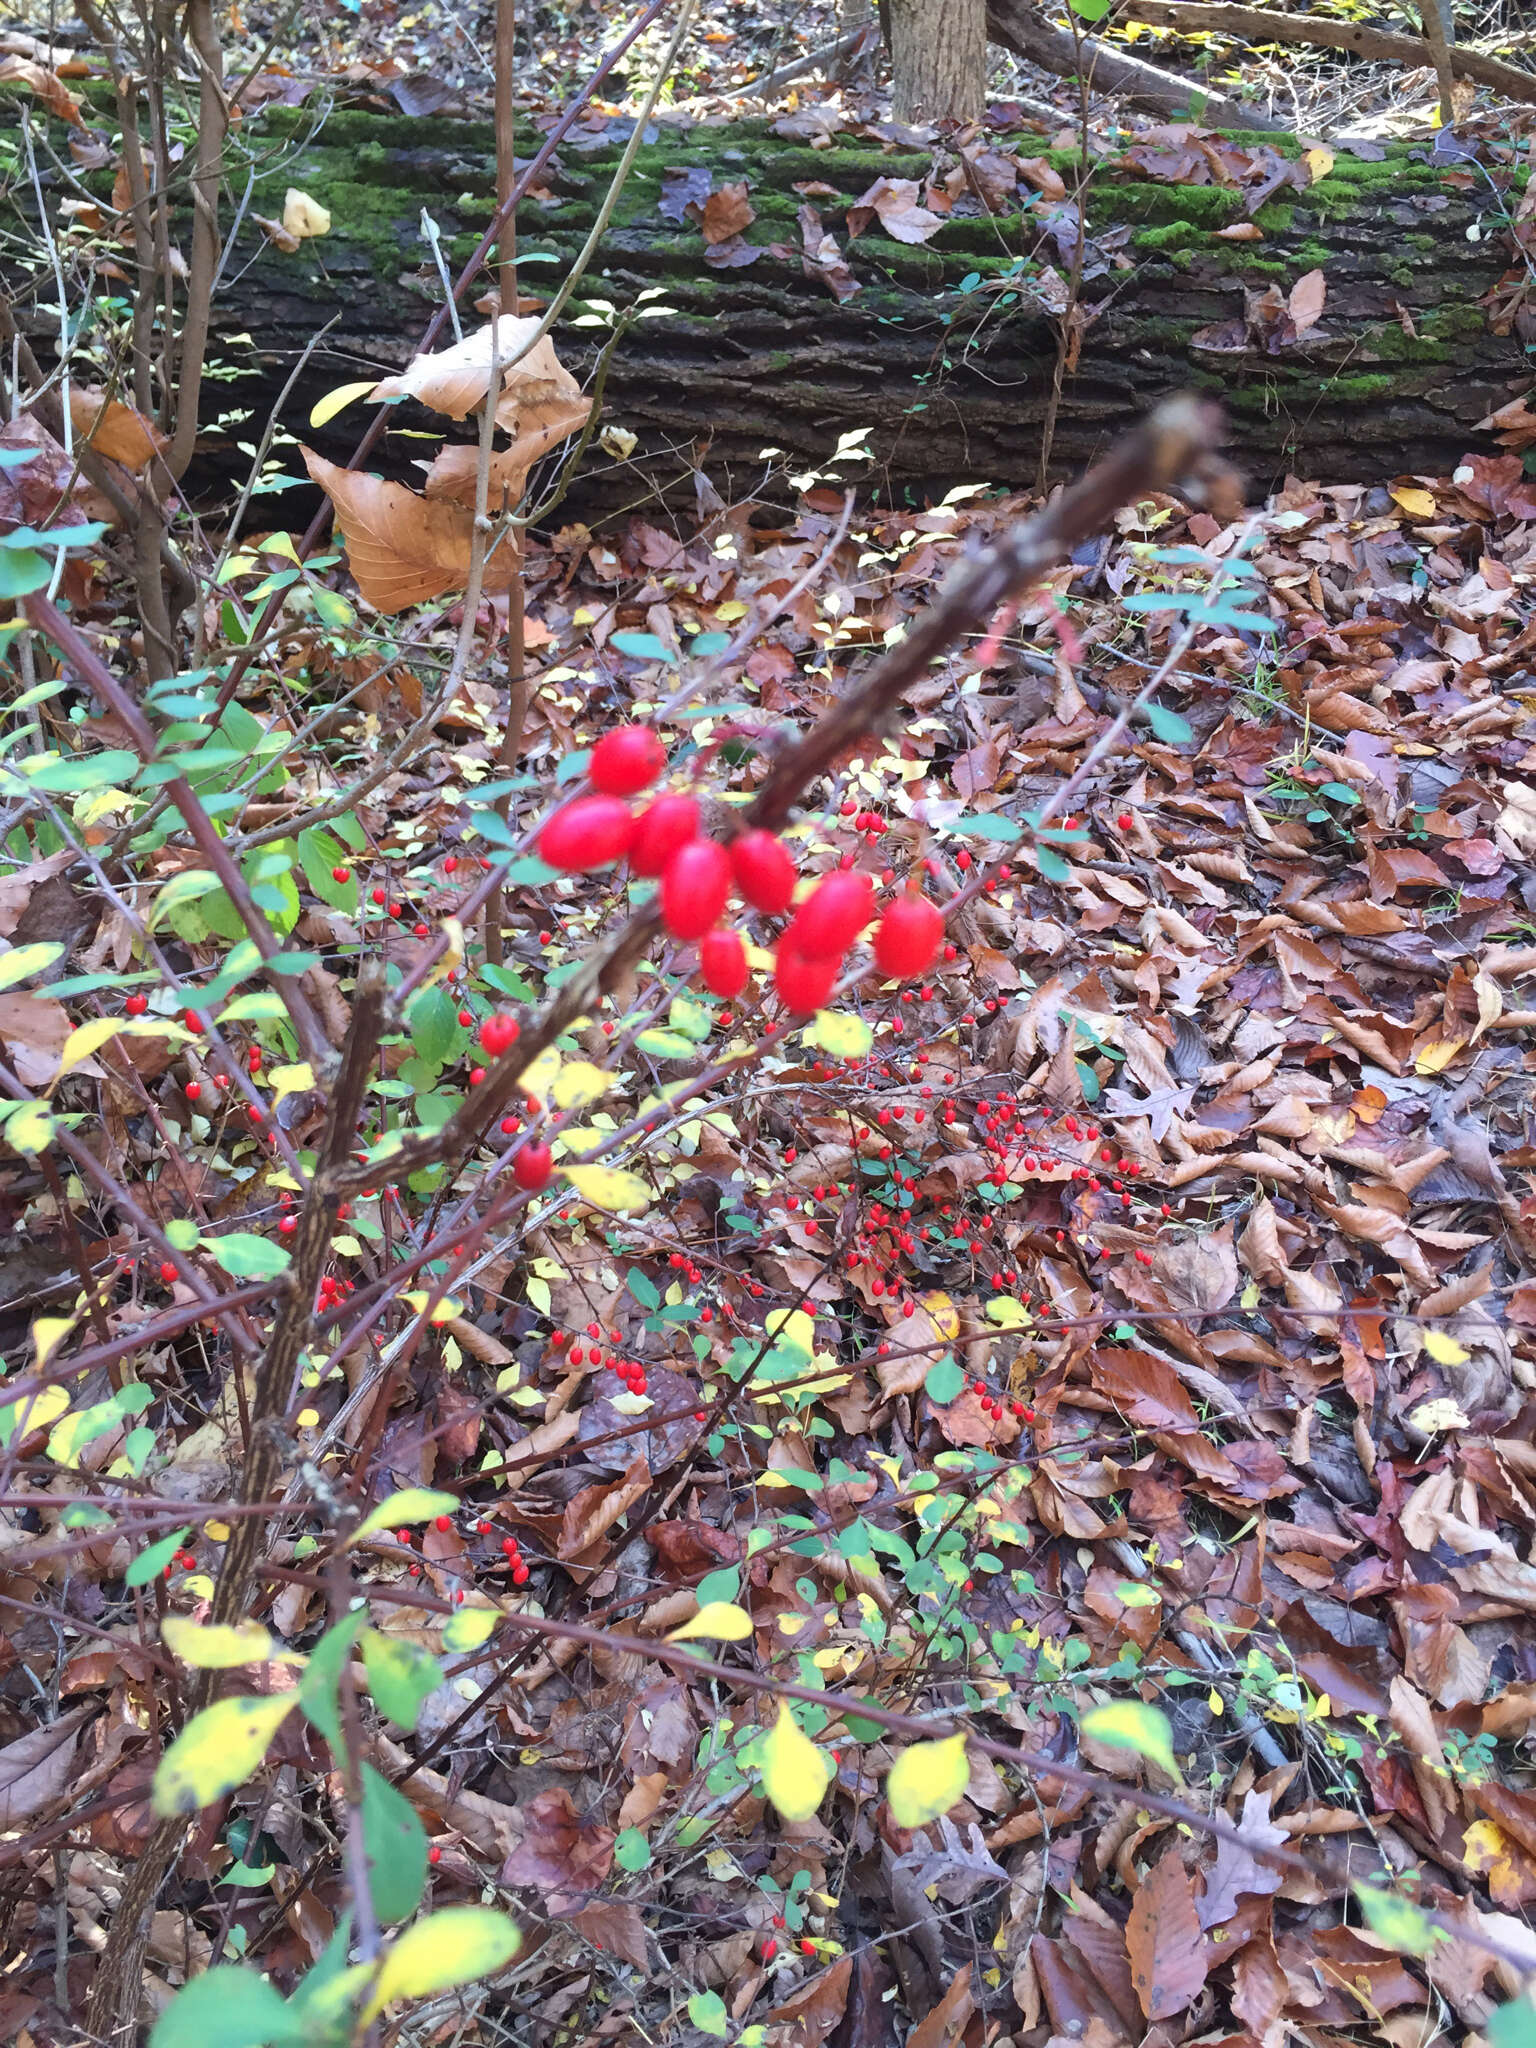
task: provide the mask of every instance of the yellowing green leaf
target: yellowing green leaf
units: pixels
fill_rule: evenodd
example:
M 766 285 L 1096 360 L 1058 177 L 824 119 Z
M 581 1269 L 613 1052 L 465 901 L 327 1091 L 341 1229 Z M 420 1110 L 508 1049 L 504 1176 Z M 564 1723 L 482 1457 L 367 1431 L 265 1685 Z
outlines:
M 254 1772 L 278 1727 L 298 1702 L 297 1691 L 264 1698 L 240 1696 L 223 1699 L 194 1716 L 161 1760 L 154 1776 L 152 1798 L 154 1812 L 162 1817 L 195 1811 L 220 1799 Z
M 897 1758 L 886 1779 L 885 1790 L 893 1819 L 903 1828 L 917 1828 L 945 1815 L 964 1793 L 970 1776 L 964 1732 L 942 1739 L 912 1745 Z
M 375 388 L 376 378 L 347 383 L 335 388 L 315 403 L 309 416 L 309 425 L 317 429 L 325 425 L 358 399 L 365 397 Z
M 272 1100 L 274 1104 L 281 1102 L 286 1096 L 310 1091 L 315 1088 L 315 1077 L 308 1062 L 275 1067 L 269 1071 L 267 1079 L 272 1092 Z
M 753 1627 L 750 1617 L 740 1606 L 728 1602 L 712 1601 L 701 1606 L 695 1616 L 669 1634 L 668 1640 L 675 1641 L 703 1638 L 725 1641 L 743 1640 L 751 1636 Z
M 1089 1710 L 1082 1717 L 1081 1732 L 1086 1737 L 1111 1746 L 1130 1749 L 1156 1764 L 1177 1780 L 1181 1777 L 1173 1750 L 1170 1724 L 1162 1712 L 1140 1701 L 1128 1700 L 1112 1702 Z
M 649 1207 L 651 1200 L 650 1188 L 638 1175 L 624 1170 L 597 1165 L 565 1165 L 562 1169 L 564 1176 L 578 1195 L 596 1207 L 612 1212 L 637 1212 Z
M 814 1355 L 815 1343 L 815 1325 L 812 1317 L 801 1308 L 789 1311 L 773 1310 L 765 1317 L 765 1328 L 768 1334 L 776 1339 L 778 1346 L 799 1354 L 809 1362 Z
M 993 1296 L 986 1304 L 987 1319 L 1002 1328 L 1009 1329 L 1025 1326 L 1033 1319 L 1017 1300 L 1010 1296 Z
M 1406 486 L 1390 489 L 1390 496 L 1404 510 L 1414 517 L 1426 519 L 1434 517 L 1437 510 L 1436 500 L 1430 492 L 1421 488 Z
M 183 1662 L 200 1669 L 228 1669 L 269 1659 L 274 1649 L 273 1638 L 259 1622 L 247 1621 L 232 1625 L 200 1625 L 183 1616 L 171 1614 L 162 1622 L 162 1636 L 167 1645 Z
M 592 1063 L 584 1061 L 572 1061 L 563 1066 L 554 1080 L 553 1099 L 560 1109 L 583 1108 L 605 1095 L 613 1084 L 613 1077 Z
M 441 1639 L 444 1649 L 457 1653 L 464 1653 L 478 1648 L 490 1638 L 502 1618 L 500 1610 L 489 1606 L 467 1606 L 456 1611 L 443 1625 Z
M 1440 1397 L 1417 1405 L 1408 1415 L 1407 1420 L 1411 1426 L 1427 1435 L 1442 1432 L 1468 1429 L 1471 1420 L 1457 1402 L 1447 1397 Z
M 760 1747 L 759 1758 L 764 1793 L 783 1818 L 792 1821 L 808 1820 L 815 1814 L 825 1795 L 832 1767 L 820 1749 L 801 1731 L 786 1703 L 780 1702 L 778 1720 Z
M 31 1332 L 34 1354 L 34 1370 L 39 1373 L 44 1370 L 51 1355 L 60 1342 L 74 1327 L 74 1318 L 38 1316 L 33 1323 Z
M 1423 1334 L 1423 1348 L 1434 1362 L 1447 1366 L 1459 1366 L 1469 1362 L 1470 1354 L 1459 1342 L 1440 1330 L 1428 1329 Z
M 1353 1890 L 1369 1931 L 1385 1946 L 1410 1955 L 1424 1955 L 1435 1945 L 1444 1943 L 1449 1937 L 1436 1927 L 1424 1911 L 1409 1900 L 1375 1885 L 1363 1882 L 1354 1884 Z
M 51 1386 L 40 1389 L 34 1394 L 0 1409 L 0 1443 L 8 1442 L 18 1426 L 24 1434 L 50 1426 L 69 1410 L 70 1395 L 63 1386 Z
M 27 1157 L 33 1157 L 47 1149 L 55 1133 L 55 1120 L 43 1102 L 31 1101 L 21 1105 L 6 1119 L 3 1127 L 5 1139 L 16 1152 Z
M 110 1016 L 90 1019 L 73 1029 L 66 1040 L 61 1052 L 57 1080 L 112 1039 L 120 1035 L 161 1037 L 179 1042 L 189 1041 L 193 1034 L 167 1018 L 130 1018 Z
M 450 1907 L 431 1914 L 405 1931 L 385 1955 L 361 2019 L 364 2026 L 390 2004 L 405 1997 L 421 1997 L 452 1988 L 499 1971 L 516 1955 L 522 1943 L 517 1928 L 505 1915 L 478 1905 Z
M 817 1012 L 811 1024 L 800 1034 L 807 1043 L 820 1047 L 839 1059 L 859 1059 L 867 1055 L 873 1043 L 873 1030 L 863 1019 L 849 1015 L 822 1010 Z
M 460 1506 L 457 1496 L 443 1491 L 420 1488 L 408 1488 L 389 1496 L 370 1510 L 348 1540 L 355 1543 L 380 1531 L 425 1522 L 441 1514 L 451 1513 Z
M 42 972 L 62 956 L 65 950 L 62 944 L 55 942 L 36 942 L 15 947 L 0 956 L 0 988 L 10 987 L 17 982 Z

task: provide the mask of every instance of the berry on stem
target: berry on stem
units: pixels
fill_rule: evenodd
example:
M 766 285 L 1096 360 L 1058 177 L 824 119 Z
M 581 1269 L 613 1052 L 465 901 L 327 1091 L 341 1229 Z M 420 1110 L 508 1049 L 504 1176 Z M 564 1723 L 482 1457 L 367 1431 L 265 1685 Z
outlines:
M 633 795 L 650 786 L 666 766 L 665 750 L 658 736 L 648 728 L 635 725 L 621 725 L 604 734 L 593 748 L 588 773 L 594 788 L 605 794 L 621 797 Z
M 663 922 L 671 936 L 681 939 L 699 939 L 717 922 L 729 896 L 732 868 L 726 849 L 713 840 L 698 839 L 679 848 L 671 855 L 661 873 L 660 893 Z
M 823 878 L 797 911 L 787 935 L 798 952 L 808 956 L 843 955 L 871 916 L 873 888 L 869 878 L 861 873 L 839 870 Z
M 700 835 L 700 813 L 694 798 L 680 794 L 667 794 L 656 798 L 641 814 L 636 824 L 630 855 L 632 869 L 638 876 L 652 877 L 659 875 L 672 853 Z
M 745 949 L 740 934 L 724 926 L 718 926 L 705 933 L 700 943 L 701 976 L 707 988 L 714 994 L 728 1000 L 737 996 L 745 986 L 749 971 Z
M 756 829 L 746 833 L 732 843 L 730 854 L 736 886 L 742 897 L 751 907 L 765 914 L 778 915 L 788 908 L 794 893 L 796 872 L 792 858 L 781 842 L 766 830 Z
M 944 920 L 941 909 L 926 898 L 911 892 L 896 899 L 885 912 L 874 938 L 875 960 L 881 973 L 890 978 L 920 977 L 933 963 L 942 942 Z
M 523 1147 L 512 1162 L 513 1176 L 519 1187 L 534 1193 L 546 1186 L 552 1176 L 554 1163 L 552 1151 L 548 1145 L 535 1143 Z
M 618 797 L 599 795 L 574 799 L 546 822 L 538 838 L 538 853 L 549 865 L 566 872 L 584 872 L 613 864 L 629 850 L 636 824 L 627 806 Z

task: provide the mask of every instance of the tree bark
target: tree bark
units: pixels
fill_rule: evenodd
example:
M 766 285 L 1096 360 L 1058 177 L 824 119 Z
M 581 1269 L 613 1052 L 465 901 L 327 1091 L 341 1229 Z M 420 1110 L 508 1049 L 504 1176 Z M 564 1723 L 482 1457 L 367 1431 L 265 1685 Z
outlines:
M 912 179 L 921 199 L 933 156 L 858 138 L 816 149 L 759 123 L 663 128 L 644 147 L 586 290 L 623 308 L 660 285 L 667 317 L 638 321 L 614 351 L 603 417 L 638 438 L 628 461 L 593 451 L 562 518 L 640 499 L 644 482 L 689 491 L 700 467 L 728 491 L 751 494 L 774 468 L 823 468 L 842 433 L 867 428 L 875 462 L 828 472 L 902 498 L 975 481 L 1011 486 L 1033 479 L 1058 348 L 1057 283 L 1070 269 L 1076 153 L 1013 143 L 1056 167 L 1069 196 L 1052 201 L 1023 185 L 1007 211 L 985 217 L 959 180 L 955 208 L 922 246 L 893 240 L 877 215 L 851 240 L 847 213 L 879 179 Z M 1322 184 L 1285 187 L 1258 210 L 1259 241 L 1222 237 L 1247 219 L 1245 188 L 1161 181 L 1130 158 L 1097 165 L 1086 199 L 1085 330 L 1064 384 L 1052 468 L 1077 470 L 1170 390 L 1191 386 L 1223 401 L 1238 458 L 1259 490 L 1290 471 L 1326 481 L 1380 481 L 1408 471 L 1446 472 L 1477 442 L 1475 423 L 1531 381 L 1521 342 L 1491 333 L 1477 302 L 1504 272 L 1497 193 L 1401 144 L 1375 162 L 1340 153 Z M 205 429 L 194 490 L 245 468 L 233 443 L 250 440 L 318 329 L 335 320 L 283 408 L 282 426 L 333 459 L 346 460 L 367 413 L 357 405 L 315 430 L 309 410 L 334 387 L 408 362 L 441 289 L 418 225 L 425 206 L 456 253 L 472 246 L 490 212 L 495 182 L 492 128 L 362 112 L 336 113 L 313 140 L 303 111 L 267 109 L 260 142 L 279 190 L 259 190 L 249 211 L 276 215 L 289 182 L 332 210 L 332 232 L 285 255 L 246 220 L 214 309 L 213 360 L 236 377 L 216 386 L 221 423 Z M 547 191 L 520 208 L 520 289 L 547 293 L 589 229 L 628 129 L 617 121 L 562 154 Z M 664 174 L 685 168 L 746 186 L 755 215 L 734 255 L 759 251 L 750 263 L 715 268 L 697 223 L 663 216 Z M 1243 331 L 1245 306 L 1319 268 L 1327 281 L 1323 318 L 1304 336 Z M 426 443 L 446 422 L 408 403 L 394 409 L 378 466 L 415 483 Z M 605 334 L 563 322 L 554 335 L 564 361 L 590 377 Z M 803 249 L 833 235 L 856 290 L 841 303 Z M 1283 173 L 1288 161 L 1269 136 L 1244 143 L 1255 178 Z M 45 344 L 48 314 L 39 308 L 31 330 Z
M 902 122 L 969 121 L 979 119 L 984 107 L 986 76 L 986 0 L 888 0 L 889 39 L 894 79 L 893 118 Z

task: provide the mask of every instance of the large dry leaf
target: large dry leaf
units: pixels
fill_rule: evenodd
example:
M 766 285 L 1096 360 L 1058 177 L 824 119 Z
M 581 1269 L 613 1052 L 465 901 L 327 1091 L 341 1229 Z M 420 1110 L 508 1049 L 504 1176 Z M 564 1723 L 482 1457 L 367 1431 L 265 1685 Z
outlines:
M 346 546 L 352 573 L 364 598 L 380 612 L 393 613 L 467 585 L 473 536 L 473 514 L 456 505 L 420 497 L 406 487 L 368 474 L 344 470 L 307 449 L 302 450 L 310 476 L 331 500 Z M 519 574 L 520 553 L 510 537 L 502 540 L 486 562 L 485 591 L 505 594 Z
M 503 1867 L 501 1878 L 503 1884 L 534 1887 L 544 1894 L 547 1910 L 557 1916 L 583 1908 L 600 1888 L 612 1867 L 615 1832 L 601 1823 L 581 1818 L 564 1786 L 538 1793 L 525 1807 L 526 1833 Z
M 895 239 L 907 244 L 925 243 L 942 224 L 942 217 L 919 204 L 917 181 L 883 177 L 875 181 L 847 213 L 850 240 L 865 230 L 872 218 L 878 217 L 883 228 Z
M 505 504 L 515 508 L 523 497 L 529 472 L 537 461 L 586 424 L 593 401 L 581 396 L 563 404 L 551 402 L 545 422 L 522 429 L 509 449 L 497 451 L 490 458 L 487 503 L 493 515 Z M 474 509 L 479 451 L 472 445 L 458 443 L 443 446 L 428 472 L 423 489 L 429 499 L 450 501 Z
M 574 377 L 559 362 L 548 334 L 533 342 L 539 323 L 536 317 L 501 316 L 445 351 L 417 356 L 402 374 L 381 380 L 370 396 L 376 402 L 411 396 L 448 417 L 463 418 L 482 405 L 490 386 L 493 333 L 501 388 L 496 410 L 497 424 L 514 437 L 539 429 L 560 418 L 581 425 L 590 409 Z
M 31 1730 L 0 1750 L 0 1829 L 17 1829 L 46 1807 L 65 1790 L 74 1774 L 75 1738 L 83 1722 L 96 1713 L 94 1706 L 82 1706 L 66 1713 L 53 1722 Z
M 77 127 L 85 127 L 81 106 L 56 73 L 25 57 L 12 55 L 0 58 L 0 83 L 17 83 L 25 86 L 37 96 L 51 113 Z
M 1191 1882 L 1177 1849 L 1169 1849 L 1138 1889 L 1125 1931 L 1135 1993 L 1148 2020 L 1166 2019 L 1186 2009 L 1203 1990 L 1208 1968 L 1205 1938 L 1199 1923 Z
M 98 387 L 72 384 L 69 397 L 71 418 L 76 431 L 90 442 L 95 450 L 137 472 L 169 446 L 169 437 L 132 406 L 115 399 Z

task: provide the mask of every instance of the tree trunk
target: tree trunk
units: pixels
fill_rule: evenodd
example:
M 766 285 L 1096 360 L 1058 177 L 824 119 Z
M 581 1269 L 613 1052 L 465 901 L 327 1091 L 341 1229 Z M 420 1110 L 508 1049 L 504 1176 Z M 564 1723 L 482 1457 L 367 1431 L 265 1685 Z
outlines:
M 580 294 L 626 308 L 655 286 L 667 316 L 637 322 L 613 352 L 603 418 L 638 437 L 632 458 L 589 452 L 587 472 L 561 516 L 640 499 L 644 482 L 686 489 L 700 467 L 731 492 L 752 493 L 783 455 L 791 471 L 825 468 L 841 435 L 866 428 L 874 464 L 840 464 L 827 475 L 909 499 L 965 481 L 1013 486 L 1033 479 L 1058 356 L 1061 281 L 1070 271 L 1077 153 L 1013 138 L 1017 153 L 1059 173 L 1069 197 L 1038 196 L 1027 181 L 988 218 L 948 153 L 930 194 L 931 154 L 844 136 L 819 149 L 758 122 L 656 128 Z M 1184 385 L 1213 392 L 1227 407 L 1235 453 L 1260 492 L 1289 471 L 1335 483 L 1448 471 L 1477 441 L 1475 423 L 1532 380 L 1519 340 L 1492 334 L 1478 303 L 1504 272 L 1496 193 L 1397 144 L 1376 162 L 1341 153 L 1321 183 L 1283 186 L 1256 212 L 1261 240 L 1226 240 L 1220 230 L 1247 222 L 1244 187 L 1164 181 L 1174 157 L 1103 162 L 1087 191 L 1083 328 L 1064 380 L 1053 451 L 1057 471 L 1079 468 L 1155 400 Z M 274 167 L 252 201 L 215 303 L 213 352 L 219 425 L 205 427 L 194 490 L 245 466 L 233 443 L 253 440 L 307 345 L 334 319 L 282 407 L 281 425 L 331 458 L 346 460 L 365 413 L 358 405 L 316 430 L 309 410 L 334 387 L 408 362 L 442 287 L 419 225 L 424 207 L 459 260 L 490 218 L 495 172 L 492 128 L 363 112 L 333 113 L 316 140 L 305 110 L 267 109 L 249 146 Z M 587 234 L 628 128 L 614 120 L 561 150 L 561 170 L 520 209 L 520 290 L 547 293 Z M 755 215 L 739 244 L 706 245 L 697 222 L 660 211 L 681 170 L 746 185 Z M 893 179 L 953 209 L 923 245 L 896 241 L 877 215 L 851 240 L 847 213 L 877 181 Z M 331 232 L 283 254 L 249 218 L 279 215 L 290 183 L 331 209 Z M 380 465 L 408 479 L 443 421 L 407 403 L 395 410 Z M 1320 268 L 1327 283 L 1322 318 L 1299 338 L 1272 314 L 1302 275 Z M 563 359 L 590 378 L 605 333 L 563 321 L 554 335 Z M 1273 136 L 1250 136 L 1242 147 L 1255 179 L 1287 170 Z M 834 236 L 848 276 L 804 258 Z M 49 317 L 39 310 L 31 330 L 46 342 Z
M 970 121 L 979 119 L 984 107 L 986 74 L 986 0 L 889 0 L 889 36 L 894 79 L 893 117 L 900 122 Z

